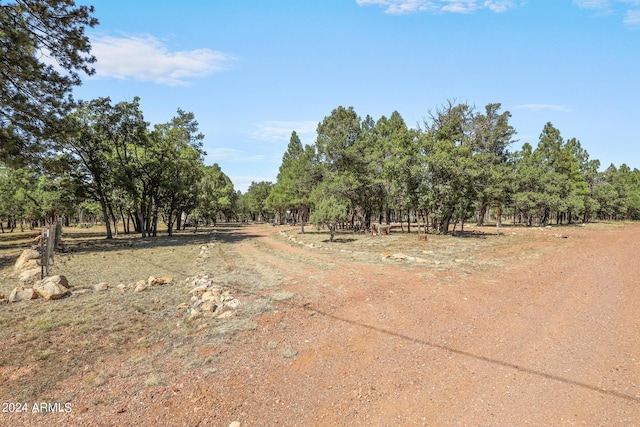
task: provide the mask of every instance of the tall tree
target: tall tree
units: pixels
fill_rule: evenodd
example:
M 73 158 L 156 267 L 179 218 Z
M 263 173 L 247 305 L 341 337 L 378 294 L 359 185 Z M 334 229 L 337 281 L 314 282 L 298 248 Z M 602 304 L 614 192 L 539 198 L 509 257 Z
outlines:
M 198 218 L 215 223 L 219 214 L 223 214 L 230 218 L 237 196 L 232 183 L 228 176 L 223 172 L 218 164 L 210 166 L 204 166 L 202 177 L 198 185 L 198 203 L 197 207 L 194 211 Z
M 284 154 L 277 178 L 277 181 L 265 202 L 267 207 L 279 211 L 281 224 L 284 219 L 284 211 L 289 210 L 293 216 L 294 221 L 300 224 L 302 233 L 304 233 L 304 226 L 309 217 L 309 213 L 312 207 L 311 193 L 319 178 L 314 162 L 315 150 L 313 146 L 306 145 L 304 148 L 295 130 L 291 136 L 287 150 Z
M 100 98 L 95 100 L 81 104 L 77 111 L 68 117 L 69 124 L 65 127 L 69 130 L 66 134 L 63 150 L 74 160 L 77 178 L 84 183 L 87 189 L 100 204 L 102 212 L 102 218 L 106 227 L 106 237 L 110 240 L 113 236 L 109 212 L 114 208 L 110 197 L 114 184 L 112 152 L 113 148 L 108 139 L 107 124 L 106 118 L 113 113 L 109 98 Z
M 466 104 L 455 104 L 451 101 L 430 114 L 430 119 L 423 121 L 426 129 L 421 138 L 421 143 L 424 156 L 424 170 L 421 181 L 421 198 L 420 207 L 428 211 L 434 230 L 438 233 L 448 233 L 451 221 L 455 219 L 465 219 L 477 198 L 479 170 L 479 165 L 473 161 L 473 131 L 474 109 Z
M 172 234 L 174 224 L 179 218 L 183 211 L 189 211 L 195 208 L 197 204 L 197 184 L 203 173 L 201 167 L 204 155 L 202 142 L 204 135 L 198 132 L 198 125 L 193 114 L 178 109 L 177 115 L 168 123 L 156 125 L 150 136 L 152 144 L 149 150 L 148 162 L 145 166 L 145 172 L 153 186 L 151 193 L 153 209 L 152 221 L 154 236 L 157 231 L 158 214 L 161 210 L 170 235 Z
M 45 150 L 61 128 L 61 119 L 75 106 L 70 94 L 73 87 L 81 83 L 79 72 L 93 75 L 94 71 L 90 66 L 96 59 L 90 55 L 90 42 L 84 31 L 86 27 L 94 27 L 99 22 L 90 15 L 94 12 L 93 6 L 75 6 L 74 0 L 17 0 L 0 6 L 0 108 L 0 159 L 13 162 L 26 159 Z
M 508 202 L 511 167 L 508 162 L 509 156 L 508 147 L 514 142 L 513 138 L 516 132 L 509 122 L 511 115 L 508 111 L 500 113 L 501 103 L 493 103 L 485 106 L 485 112 L 475 115 L 473 122 L 473 153 L 474 161 L 479 165 L 478 200 L 479 204 L 477 225 L 482 225 L 488 208 L 493 204 L 500 206 Z
M 353 107 L 346 108 L 339 106 L 318 125 L 316 145 L 318 165 L 322 191 L 314 191 L 312 199 L 317 210 L 319 201 L 324 199 L 336 201 L 342 206 L 346 203 L 363 224 L 365 228 L 369 228 L 371 216 L 373 212 L 372 177 L 368 174 L 367 157 L 364 153 L 372 143 L 372 139 L 368 137 L 375 124 L 369 117 L 363 124 Z
M 262 181 L 258 182 L 252 182 L 248 188 L 244 200 L 246 206 L 253 221 L 264 221 L 268 220 L 268 208 L 266 203 L 267 199 L 272 191 L 274 184 L 268 181 Z

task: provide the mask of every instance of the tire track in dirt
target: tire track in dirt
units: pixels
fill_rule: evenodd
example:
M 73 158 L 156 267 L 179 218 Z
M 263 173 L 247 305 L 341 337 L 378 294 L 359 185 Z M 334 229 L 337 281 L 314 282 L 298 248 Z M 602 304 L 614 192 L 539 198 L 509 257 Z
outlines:
M 335 250 L 321 250 L 289 245 L 273 228 L 256 226 L 216 234 L 224 259 L 211 259 L 237 270 L 250 269 L 246 277 L 277 276 L 283 288 L 299 296 L 279 303 L 278 309 L 254 319 L 260 327 L 224 341 L 207 344 L 218 355 L 215 376 L 172 374 L 172 380 L 162 400 L 143 402 L 157 425 L 227 425 L 236 419 L 244 425 L 540 425 L 637 425 L 640 419 L 639 308 L 640 297 L 635 256 L 640 242 L 640 225 L 631 225 L 619 230 L 574 230 L 566 240 L 549 239 L 550 249 L 536 259 L 505 264 L 509 266 L 469 275 L 392 263 L 373 264 L 354 260 Z M 133 412 L 112 415 L 94 425 L 152 425 Z M 510 259 L 511 253 L 498 253 L 494 256 Z M 271 287 L 256 292 L 266 294 L 275 290 Z
M 355 399 L 346 392 L 328 393 L 307 409 L 316 415 L 316 421 L 345 421 L 362 422 L 364 413 L 377 422 L 413 421 L 422 419 L 449 424 L 472 420 L 493 424 L 507 419 L 567 423 L 598 420 L 604 421 L 628 420 L 638 416 L 639 399 L 634 392 L 638 364 L 628 357 L 636 353 L 637 321 L 627 315 L 636 311 L 628 303 L 638 296 L 628 280 L 613 286 L 621 267 L 632 265 L 631 252 L 623 246 L 629 236 L 603 244 L 585 239 L 564 246 L 563 251 L 583 251 L 580 256 L 550 265 L 561 254 L 557 251 L 547 254 L 543 259 L 524 263 L 503 277 L 502 284 L 488 281 L 492 274 L 438 286 L 438 280 L 416 280 L 414 272 L 401 271 L 397 266 L 379 267 L 335 260 L 335 254 L 320 254 L 275 241 L 267 233 L 254 248 L 256 252 L 242 248 L 245 256 L 294 274 L 295 278 L 318 274 L 317 258 L 325 258 L 335 265 L 331 272 L 322 271 L 322 280 L 347 289 L 345 293 L 323 307 L 315 303 L 310 307 L 323 315 L 326 329 L 332 328 L 332 337 L 316 337 L 316 344 L 304 349 L 284 374 L 295 391 L 308 390 L 308 380 L 327 366 L 338 374 L 323 377 L 323 382 L 342 383 L 342 389 L 355 390 Z M 599 256 L 604 249 L 615 261 L 592 272 L 584 260 Z M 301 293 L 316 279 L 308 280 L 294 287 Z M 522 277 L 522 271 L 540 271 L 538 277 Z M 612 380 L 607 368 L 625 371 Z M 304 383 L 297 382 L 293 372 L 306 378 Z M 612 382 L 621 383 L 622 387 L 606 387 Z M 616 331 L 615 337 L 607 338 L 607 331 Z M 367 389 L 369 394 L 363 403 L 360 398 Z M 380 361 L 392 361 L 392 368 Z M 603 406 L 600 397 L 610 403 Z M 429 391 L 424 383 L 433 385 Z

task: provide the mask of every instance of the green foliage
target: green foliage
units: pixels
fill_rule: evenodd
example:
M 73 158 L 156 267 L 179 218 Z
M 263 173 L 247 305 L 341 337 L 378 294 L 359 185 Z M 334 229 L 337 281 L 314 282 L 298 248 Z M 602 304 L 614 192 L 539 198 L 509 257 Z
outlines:
M 291 135 L 288 150 L 284 153 L 277 180 L 265 202 L 265 208 L 278 213 L 282 223 L 285 210 L 295 213 L 294 219 L 300 221 L 303 225 L 313 205 L 311 197 L 311 193 L 319 179 L 318 171 L 314 164 L 315 148 L 308 145 L 303 147 L 295 131 Z
M 2 72 L 0 79 L 0 161 L 15 163 L 33 159 L 32 155 L 43 152 L 55 138 L 62 128 L 61 119 L 75 106 L 70 96 L 71 89 L 81 83 L 79 72 L 93 74 L 94 70 L 90 66 L 96 59 L 89 55 L 90 43 L 84 32 L 86 27 L 94 27 L 99 22 L 90 15 L 94 12 L 93 6 L 76 6 L 72 0 L 16 0 L 0 7 L 0 65 Z M 48 57 L 57 62 L 58 68 L 42 61 Z
M 272 182 L 262 181 L 260 182 L 252 182 L 244 196 L 243 202 L 247 212 L 253 221 L 268 221 L 269 219 L 267 201 L 268 198 L 272 192 L 274 186 Z
M 376 121 L 369 116 L 361 119 L 352 108 L 338 107 L 319 124 L 315 147 L 305 147 L 305 151 L 316 152 L 313 161 L 305 160 L 296 172 L 296 160 L 301 158 L 301 145 L 295 132 L 284 156 L 277 182 L 267 201 L 268 208 L 293 210 L 302 198 L 313 210 L 311 221 L 328 226 L 332 235 L 338 222 L 368 228 L 372 220 L 386 221 L 407 211 L 427 219 L 432 232 L 446 233 L 451 231 L 451 224 L 462 223 L 475 215 L 480 225 L 489 209 L 511 212 L 515 218 L 528 224 L 538 223 L 588 221 L 594 218 L 638 218 L 640 214 L 640 172 L 626 167 L 599 172 L 600 161 L 591 160 L 576 138 L 565 140 L 551 123 L 546 123 L 535 150 L 528 142 L 516 153 L 508 152 L 517 131 L 508 123 L 511 115 L 508 111 L 502 112 L 500 103 L 488 104 L 481 112 L 468 105 L 449 102 L 429 114 L 422 129 L 409 130 L 397 111 Z M 295 193 L 296 186 L 304 187 L 304 191 Z
M 343 198 L 340 198 L 330 193 L 328 195 L 323 191 L 322 186 L 315 192 L 325 194 L 325 196 L 321 196 L 320 194 L 316 194 L 317 201 L 313 212 L 310 219 L 311 221 L 319 226 L 323 225 L 327 226 L 330 232 L 330 241 L 333 242 L 338 223 L 343 222 L 347 220 L 350 209 L 349 201 Z
M 107 226 L 107 238 L 111 237 L 110 220 L 116 227 L 119 220 L 133 220 L 136 230 L 143 235 L 156 235 L 158 219 L 162 216 L 171 235 L 175 223 L 184 212 L 189 212 L 199 205 L 198 184 L 203 174 L 202 165 L 202 134 L 198 132 L 198 125 L 193 114 L 179 109 L 176 116 L 167 123 L 155 125 L 153 131 L 149 130 L 139 106 L 139 97 L 130 102 L 122 102 L 112 105 L 109 98 L 101 98 L 83 104 L 69 119 L 67 128 L 74 131 L 68 133 L 62 146 L 70 161 L 74 163 L 78 180 L 82 182 L 91 197 L 101 204 L 102 218 Z M 230 196 L 229 203 L 221 208 L 229 210 L 234 196 Z M 202 212 L 208 213 L 205 202 Z M 220 202 L 216 199 L 216 210 Z
M 215 223 L 219 214 L 223 214 L 228 217 L 230 217 L 235 207 L 237 196 L 232 183 L 228 176 L 224 174 L 218 164 L 202 167 L 202 177 L 198 185 L 198 204 L 194 214 L 198 217 Z

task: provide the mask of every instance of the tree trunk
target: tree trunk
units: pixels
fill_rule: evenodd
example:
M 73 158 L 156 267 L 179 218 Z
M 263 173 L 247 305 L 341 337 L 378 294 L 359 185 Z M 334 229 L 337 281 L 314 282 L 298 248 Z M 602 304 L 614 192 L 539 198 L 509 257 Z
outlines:
M 105 223 L 107 236 L 105 237 L 108 239 L 113 239 L 110 221 L 108 213 L 106 200 L 103 193 L 99 189 L 98 193 L 100 201 L 102 213 L 103 215 L 103 219 Z
M 172 236 L 173 230 L 173 221 L 174 223 L 173 211 L 171 210 L 169 210 L 169 212 L 167 220 L 167 226 L 168 236 Z
M 141 237 L 144 238 L 146 237 L 146 232 L 145 227 L 144 218 L 141 207 L 136 207 L 137 211 L 136 214 L 138 219 L 138 223 L 140 228 L 138 231 L 141 233 Z
M 478 217 L 476 226 L 483 226 L 484 224 L 484 220 L 489 204 L 488 202 L 484 202 L 481 206 L 480 208 Z

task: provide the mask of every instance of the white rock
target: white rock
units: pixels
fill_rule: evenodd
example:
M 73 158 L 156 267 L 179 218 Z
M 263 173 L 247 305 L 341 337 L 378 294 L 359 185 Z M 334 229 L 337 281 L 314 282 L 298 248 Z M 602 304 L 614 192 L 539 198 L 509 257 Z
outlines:
M 8 302 L 17 302 L 23 300 L 31 299 L 35 299 L 39 296 L 34 290 L 34 289 L 30 287 L 26 288 L 20 287 L 15 287 L 8 297 Z
M 40 282 L 35 285 L 33 289 L 42 297 L 46 299 L 52 300 L 59 299 L 63 297 L 69 293 L 69 289 L 61 284 L 54 281 L 46 280 L 50 278 L 45 278 Z
M 233 300 L 226 301 L 225 300 L 224 305 L 231 308 L 238 308 L 240 305 L 241 304 L 239 300 L 235 299 L 231 299 Z
M 138 284 L 134 290 L 134 292 L 141 292 L 147 289 L 149 285 L 146 283 L 140 283 L 142 284 Z
M 29 282 L 40 279 L 42 271 L 40 267 L 36 267 L 38 268 L 33 268 L 28 270 L 22 271 L 17 279 L 21 282 Z
M 45 283 L 52 283 L 63 287 L 68 288 L 70 287 L 69 283 L 66 277 L 62 275 L 55 275 L 53 276 L 46 277 L 40 282 Z
M 35 250 L 31 249 L 25 249 L 21 254 L 14 264 L 14 269 L 19 270 L 23 268 L 25 263 L 30 260 L 36 260 L 42 258 L 39 252 Z
M 109 287 L 107 283 L 103 282 L 102 282 L 93 286 L 93 289 L 98 292 L 102 291 L 106 291 L 108 288 Z

